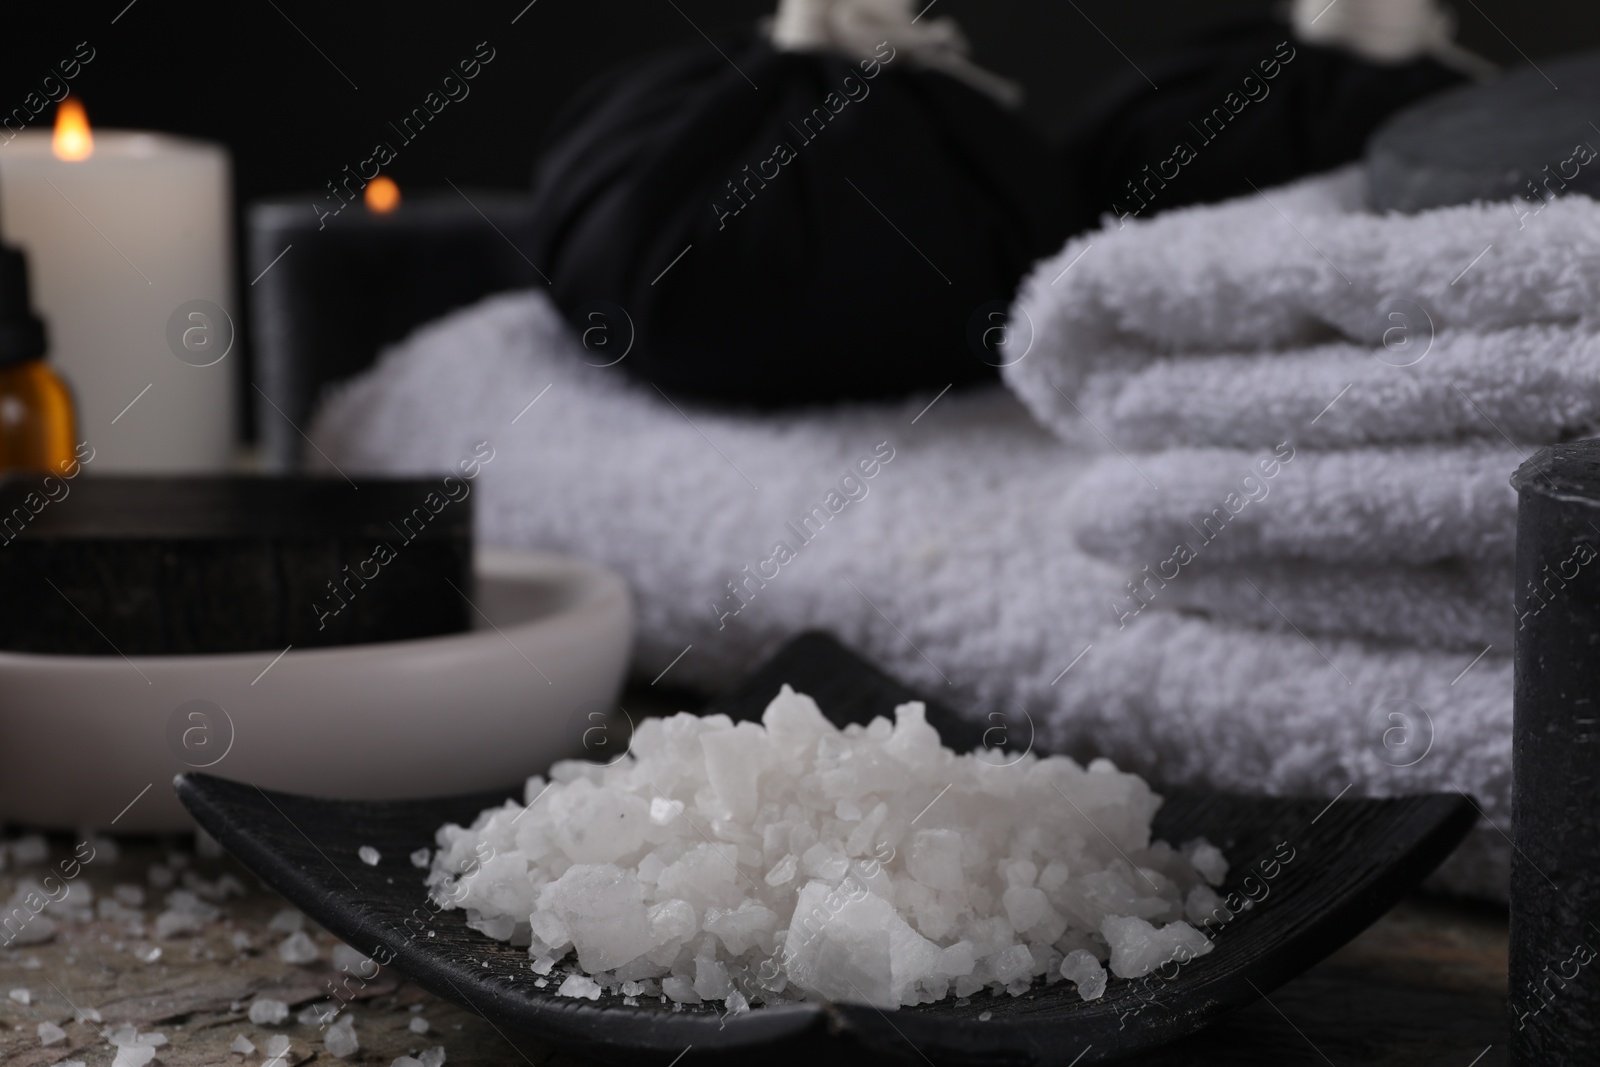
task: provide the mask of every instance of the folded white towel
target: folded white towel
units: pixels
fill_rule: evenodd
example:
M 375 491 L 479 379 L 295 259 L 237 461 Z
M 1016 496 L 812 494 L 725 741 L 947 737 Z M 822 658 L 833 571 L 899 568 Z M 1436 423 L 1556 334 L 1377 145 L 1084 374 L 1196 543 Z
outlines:
M 1170 582 L 1142 573 L 1130 574 L 1130 584 L 1106 608 L 1120 622 L 1154 609 L 1173 610 L 1242 626 L 1319 635 L 1327 634 L 1424 647 L 1476 651 L 1491 647 L 1510 652 L 1516 622 L 1509 593 L 1515 583 L 1510 565 L 1465 566 L 1450 564 L 1414 567 L 1328 565 L 1296 561 L 1209 565 L 1195 563 Z
M 1430 564 L 1459 560 L 1509 564 L 1514 555 L 1516 496 L 1508 481 L 1523 457 L 1514 446 L 1490 444 L 1319 452 L 1299 451 L 1290 443 L 1257 452 L 1217 449 L 1174 450 L 1150 455 L 1104 456 L 1073 489 L 1072 505 L 1079 544 L 1092 553 L 1114 561 L 1157 569 L 1181 544 L 1206 563 L 1296 560 L 1358 565 Z
M 807 627 L 827 628 L 900 677 L 989 723 L 998 714 L 1017 737 L 1036 727 L 1040 743 L 1083 757 L 1098 751 L 1160 780 L 1238 791 L 1362 795 L 1463 787 L 1508 828 L 1510 667 L 1496 651 L 1461 674 L 1471 656 L 1433 651 L 1383 653 L 1365 644 L 1241 630 L 1151 612 L 1120 631 L 1104 609 L 1123 579 L 1122 569 L 1089 557 L 1074 541 L 1071 491 L 1087 459 L 1032 423 L 1015 399 L 999 390 L 930 400 L 770 417 L 712 412 L 678 403 L 591 366 L 543 295 L 518 294 L 493 299 L 422 330 L 326 403 L 310 433 L 327 460 L 350 473 L 445 470 L 486 439 L 496 452 L 474 484 L 482 543 L 573 551 L 621 571 L 636 593 L 640 677 L 713 689 L 732 683 L 778 644 Z M 1438 885 L 1503 900 L 1509 875 L 1505 841 L 1486 827 L 1442 871 Z M 777 541 L 800 541 L 791 525 L 811 514 L 883 442 L 894 454 L 833 517 L 763 584 L 755 580 Z M 1392 747 L 1396 709 L 1413 721 L 1412 744 Z M 733 614 L 728 582 L 739 582 L 749 602 Z
M 1035 270 L 1023 286 L 1011 319 L 1020 352 L 1005 378 L 1039 418 L 1067 438 L 1139 452 L 1185 444 L 1267 446 L 1291 434 L 1301 448 L 1474 439 L 1549 443 L 1600 429 L 1600 339 L 1600 205 L 1585 197 L 1454 207 L 1408 216 L 1381 216 L 1364 211 L 1364 176 L 1353 168 L 1217 205 L 1181 210 L 1080 236 Z

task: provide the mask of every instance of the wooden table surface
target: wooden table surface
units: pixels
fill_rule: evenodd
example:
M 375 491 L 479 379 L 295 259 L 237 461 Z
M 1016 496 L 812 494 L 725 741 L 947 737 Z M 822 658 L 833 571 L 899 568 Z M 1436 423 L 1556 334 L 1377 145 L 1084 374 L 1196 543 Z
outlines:
M 287 905 L 226 857 L 197 856 L 192 839 L 123 840 L 114 861 L 102 853 L 43 915 L 62 917 L 48 942 L 0 948 L 0 1064 L 29 1067 L 80 1060 L 89 1067 L 112 1064 L 114 1051 L 103 1034 L 122 1022 L 165 1034 L 157 1065 L 262 1064 L 268 1039 L 278 1033 L 292 1040 L 285 1064 L 334 1063 L 315 1024 L 298 1025 L 294 1014 L 327 996 L 335 939 L 308 923 L 318 958 L 309 964 L 285 964 L 277 952 L 286 935 L 268 930 L 268 923 Z M 1507 925 L 1504 910 L 1415 897 L 1400 906 L 1346 948 L 1259 1003 L 1185 1042 L 1134 1062 L 1159 1067 L 1232 1067 L 1313 1065 L 1407 1067 L 1491 1067 L 1505 1063 Z M 583 1065 L 582 1055 L 552 1049 L 518 1034 L 505 1034 L 472 1013 L 383 974 L 362 991 L 351 1009 L 361 1049 L 345 1063 L 389 1065 L 396 1057 L 443 1045 L 450 1065 Z M 205 886 L 230 871 L 245 891 L 217 903 L 223 913 L 197 931 L 160 939 L 154 924 L 168 890 L 150 885 L 152 867 L 168 869 L 181 889 L 185 875 Z M 133 911 L 76 921 L 65 918 L 91 888 L 96 902 L 112 899 L 116 885 L 143 886 L 145 903 Z M 288 1002 L 291 1014 L 282 1026 L 255 1025 L 247 1018 L 248 1003 L 262 995 Z M 19 865 L 14 859 L 0 874 L 0 899 L 10 899 L 19 880 L 49 873 L 43 865 Z M 65 1028 L 67 1041 L 43 1047 L 36 1028 L 47 1020 Z M 259 1051 L 246 1057 L 229 1052 L 229 1046 L 242 1033 Z M 52 863 L 69 856 L 71 841 L 52 839 Z M 102 1023 L 77 1021 L 79 1009 L 97 1009 Z M 429 1024 L 424 1036 L 408 1028 L 419 1016 Z

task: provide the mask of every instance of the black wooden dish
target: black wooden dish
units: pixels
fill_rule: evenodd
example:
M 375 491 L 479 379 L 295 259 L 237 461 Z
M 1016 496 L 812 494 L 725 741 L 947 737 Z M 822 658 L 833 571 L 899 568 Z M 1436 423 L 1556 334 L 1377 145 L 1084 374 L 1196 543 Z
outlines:
M 1042 983 L 1022 997 L 976 995 L 960 1007 L 954 1000 L 887 1013 L 857 1005 L 813 1002 L 759 1008 L 728 1018 L 710 1004 L 678 1010 L 647 998 L 636 1008 L 607 993 L 597 1002 L 556 996 L 554 983 L 538 989 L 527 954 L 466 928 L 463 913 L 431 906 L 408 854 L 431 843 L 443 822 L 469 823 L 481 809 L 504 802 L 506 791 L 443 799 L 375 802 L 332 801 L 275 793 L 201 774 L 177 777 L 176 793 L 202 826 L 271 887 L 344 941 L 444 998 L 466 1005 L 500 1028 L 519 1030 L 608 1062 L 666 1064 L 689 1048 L 696 1060 L 759 1056 L 769 1062 L 877 1057 L 940 1064 L 1082 1065 L 1123 1058 L 1190 1033 L 1270 992 L 1350 940 L 1425 878 L 1461 840 L 1477 818 L 1469 801 L 1458 794 L 1351 800 L 1245 797 L 1172 788 L 1155 820 L 1155 837 L 1177 844 L 1202 835 L 1223 850 L 1231 865 L 1227 888 L 1255 901 L 1215 930 L 1213 952 L 1145 979 L 1112 979 L 1102 999 L 1084 1003 L 1068 982 Z M 783 682 L 812 695 L 835 723 L 864 722 L 918 696 L 823 634 L 806 634 L 790 643 L 741 686 L 706 710 L 756 719 Z M 967 751 L 981 743 L 983 729 L 930 701 L 927 716 L 949 746 Z M 378 849 L 383 859 L 373 867 L 356 858 L 362 845 Z

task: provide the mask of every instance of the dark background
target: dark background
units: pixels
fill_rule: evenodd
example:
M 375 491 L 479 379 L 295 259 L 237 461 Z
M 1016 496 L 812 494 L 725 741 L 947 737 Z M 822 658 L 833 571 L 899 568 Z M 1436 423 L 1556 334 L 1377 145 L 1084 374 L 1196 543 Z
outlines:
M 311 191 L 364 157 L 392 120 L 409 110 L 483 40 L 498 51 L 464 101 L 449 106 L 388 170 L 403 186 L 526 186 L 541 132 L 575 89 L 596 72 L 658 48 L 703 42 L 695 26 L 709 31 L 758 18 L 774 9 L 776 0 L 538 0 L 511 25 L 528 0 L 345 3 L 302 0 L 98 0 L 92 3 L 9 5 L 0 41 L 0 111 L 17 106 L 79 41 L 87 40 L 99 53 L 73 84 L 95 124 L 171 131 L 225 142 L 233 152 L 239 203 L 262 195 Z M 1130 70 L 1118 49 L 1136 59 L 1216 22 L 1273 9 L 1274 3 L 1249 0 L 938 0 L 928 14 L 956 16 L 972 40 L 977 61 L 1028 86 L 1027 114 L 1045 131 L 1061 128 L 1071 108 L 1104 80 Z M 1467 0 L 1458 7 L 1461 42 L 1500 63 L 1514 65 L 1556 54 L 1600 45 L 1600 5 L 1519 0 Z
M 385 171 L 412 193 L 422 188 L 527 187 L 541 135 L 563 104 L 589 77 L 647 52 L 680 45 L 711 47 L 701 35 L 768 15 L 777 0 L 400 0 L 361 4 L 279 0 L 98 0 L 94 3 L 9 5 L 0 42 L 0 112 L 9 112 L 85 40 L 97 54 L 71 84 L 97 126 L 164 130 L 224 142 L 233 154 L 237 205 L 268 195 L 305 194 L 308 218 L 324 184 L 369 155 L 380 138 L 397 145 L 400 157 Z M 928 15 L 956 17 L 971 39 L 978 63 L 1022 82 L 1029 92 L 1025 113 L 1043 132 L 1054 133 L 1109 79 L 1132 77 L 1132 62 L 1221 22 L 1273 12 L 1276 0 L 935 0 Z M 1460 42 L 1508 68 L 1600 44 L 1600 5 L 1519 0 L 1465 0 L 1457 9 Z M 488 42 L 496 57 L 471 84 L 470 96 L 446 107 L 411 144 L 401 144 L 388 127 L 420 103 L 481 42 Z M 48 108 L 37 121 L 47 127 L 54 113 Z

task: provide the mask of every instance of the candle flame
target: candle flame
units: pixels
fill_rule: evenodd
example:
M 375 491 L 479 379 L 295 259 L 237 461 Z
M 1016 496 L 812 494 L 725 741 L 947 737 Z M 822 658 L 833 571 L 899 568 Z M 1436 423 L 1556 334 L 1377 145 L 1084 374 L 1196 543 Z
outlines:
M 93 138 L 85 110 L 77 98 L 68 96 L 58 107 L 52 143 L 53 154 L 59 159 L 66 161 L 82 161 L 90 158 L 94 149 Z
M 398 208 L 401 198 L 399 187 L 393 180 L 386 176 L 380 175 L 371 181 L 365 188 L 364 199 L 367 208 L 375 214 L 386 214 Z

